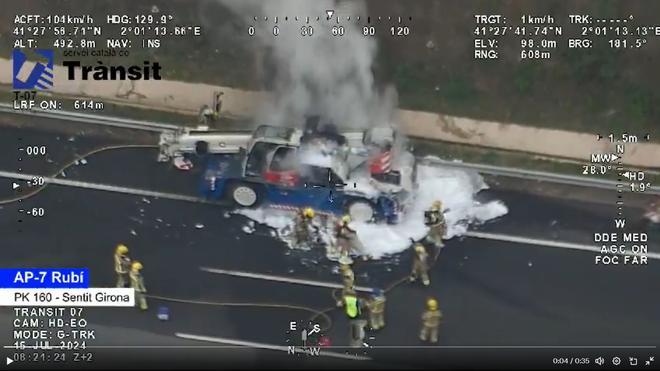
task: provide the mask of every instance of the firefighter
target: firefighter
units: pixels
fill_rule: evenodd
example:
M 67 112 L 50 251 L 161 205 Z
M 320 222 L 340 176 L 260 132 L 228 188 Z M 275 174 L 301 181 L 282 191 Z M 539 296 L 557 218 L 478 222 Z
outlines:
M 350 331 L 349 332 L 350 337 L 349 344 L 352 347 L 362 347 L 364 342 L 365 333 L 364 328 L 368 322 L 361 318 L 361 309 L 362 304 L 354 290 L 348 290 L 342 298 L 345 312 L 349 320 Z
M 207 124 L 213 123 L 218 120 L 220 113 L 222 102 L 221 98 L 224 92 L 214 92 L 212 106 L 203 105 L 200 111 L 199 119 L 200 123 Z
M 422 341 L 429 341 L 433 343 L 438 343 L 438 329 L 443 317 L 441 312 L 438 308 L 438 304 L 436 299 L 430 298 L 427 302 L 427 309 L 422 315 L 422 328 L 419 336 Z
M 373 293 L 370 299 L 366 302 L 366 306 L 369 311 L 369 322 L 370 326 L 373 330 L 377 330 L 382 329 L 385 325 L 385 320 L 384 315 L 386 298 L 383 291 L 384 290 L 376 289 Z
M 410 277 L 410 282 L 413 282 L 417 280 L 417 278 L 421 278 L 424 286 L 428 286 L 430 284 L 430 280 L 428 274 L 428 254 L 425 248 L 422 244 L 418 243 L 414 245 L 414 249 L 413 264 L 412 271 Z
M 438 200 L 433 202 L 430 210 L 425 211 L 425 225 L 429 227 L 429 231 L 427 239 L 438 247 L 444 246 L 443 240 L 446 234 L 447 227 L 445 218 L 442 209 L 442 202 Z
M 340 270 L 341 270 L 342 280 L 343 288 L 342 286 L 341 299 L 337 302 L 337 306 L 342 306 L 344 301 L 344 297 L 354 291 L 354 273 L 351 268 L 349 264 L 342 264 Z
M 114 258 L 115 270 L 117 277 L 116 287 L 120 288 L 124 288 L 129 282 L 129 272 L 131 260 L 128 256 L 128 247 L 123 244 L 118 244 L 115 250 Z
M 355 278 L 353 270 L 352 270 L 350 265 L 346 264 L 342 264 L 341 266 L 342 280 L 344 288 L 353 288 Z
M 362 246 L 357 236 L 357 232 L 348 226 L 351 220 L 350 215 L 344 215 L 341 220 L 337 232 L 337 239 L 341 252 L 341 256 L 348 256 L 352 253 L 362 251 Z
M 136 261 L 131 264 L 131 268 L 130 275 L 131 286 L 135 291 L 135 300 L 137 305 L 139 305 L 140 309 L 144 311 L 148 308 L 145 295 L 147 291 L 144 282 L 142 275 L 140 271 L 143 269 L 143 265 L 140 262 Z
M 294 234 L 296 246 L 301 247 L 307 246 L 310 241 L 310 226 L 315 214 L 314 210 L 308 207 L 301 210 L 299 210 L 296 216 L 294 230 Z

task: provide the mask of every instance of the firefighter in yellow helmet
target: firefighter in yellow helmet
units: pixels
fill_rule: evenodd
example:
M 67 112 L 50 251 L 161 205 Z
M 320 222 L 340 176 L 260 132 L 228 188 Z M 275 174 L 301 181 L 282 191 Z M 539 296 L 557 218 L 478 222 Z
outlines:
M 437 200 L 432 203 L 431 208 L 424 213 L 425 224 L 429 229 L 427 239 L 438 247 L 444 246 L 443 240 L 446 234 L 447 228 L 446 221 L 444 215 L 442 201 Z
M 145 295 L 147 291 L 144 282 L 141 272 L 143 266 L 140 262 L 136 261 L 131 264 L 131 268 L 130 275 L 131 286 L 135 291 L 135 301 L 142 311 L 148 308 Z
M 430 298 L 427 302 L 427 308 L 422 315 L 422 328 L 419 336 L 422 341 L 429 341 L 433 343 L 438 343 L 438 329 L 443 317 L 442 313 L 438 308 L 438 304 L 436 299 Z
M 315 211 L 311 208 L 308 207 L 303 209 L 299 210 L 296 216 L 295 221 L 294 231 L 295 243 L 297 247 L 307 247 L 310 241 L 311 237 L 310 229 L 312 220 L 315 216 Z
M 340 299 L 336 305 L 341 306 L 343 303 L 343 297 L 348 293 L 352 292 L 354 289 L 354 282 L 355 278 L 354 273 L 350 265 L 346 264 L 342 264 L 340 268 L 340 273 L 342 277 L 342 284 L 343 286 L 341 295 L 342 295 L 341 301 Z
M 120 244 L 116 246 L 114 257 L 114 268 L 117 276 L 116 287 L 121 288 L 125 288 L 129 281 L 129 275 L 130 265 L 131 261 L 128 255 L 128 248 L 125 244 Z
M 369 322 L 370 326 L 373 330 L 377 330 L 382 329 L 385 325 L 385 320 L 384 316 L 386 299 L 383 290 L 379 289 L 376 289 L 369 300 L 367 300 L 366 305 L 369 315 Z
M 363 248 L 356 231 L 349 227 L 352 218 L 348 215 L 344 215 L 341 220 L 338 226 L 336 235 L 338 244 L 340 248 L 341 255 L 345 257 L 345 261 L 348 261 L 350 259 L 346 259 L 352 253 L 363 251 Z
M 417 278 L 421 278 L 424 286 L 428 286 L 430 283 L 428 272 L 429 267 L 428 264 L 428 254 L 424 246 L 419 243 L 415 243 L 414 248 L 412 271 L 410 277 L 410 282 L 413 282 L 417 280 Z
M 342 278 L 343 286 L 346 288 L 353 288 L 355 279 L 354 273 L 350 265 L 346 264 L 342 264 L 341 267 Z

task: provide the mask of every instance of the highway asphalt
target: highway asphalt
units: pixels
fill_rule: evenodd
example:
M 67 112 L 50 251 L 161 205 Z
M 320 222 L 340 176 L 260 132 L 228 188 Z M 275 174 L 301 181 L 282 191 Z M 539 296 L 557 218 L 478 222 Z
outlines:
M 4 248 L 3 267 L 90 267 L 93 286 L 113 286 L 112 250 L 117 243 L 127 243 L 134 258 L 142 261 L 149 294 L 185 302 L 150 299 L 150 309 L 146 314 L 132 308 L 87 309 L 89 321 L 99 328 L 97 344 L 199 344 L 173 337 L 177 332 L 286 346 L 288 322 L 309 320 L 318 311 L 327 309 L 333 324 L 326 332 L 337 346 L 346 345 L 348 325 L 339 310 L 333 309 L 332 289 L 214 274 L 199 270 L 200 266 L 328 282 L 340 282 L 333 265 L 318 251 L 294 252 L 272 238 L 267 227 L 259 225 L 255 234 L 244 234 L 245 217 L 227 216 L 225 207 L 52 185 L 38 195 L 20 202 L 0 205 L 0 231 Z M 656 259 L 643 266 L 605 266 L 593 264 L 595 253 L 458 237 L 448 242 L 432 272 L 431 288 L 405 283 L 388 292 L 387 327 L 366 340 L 376 348 L 357 352 L 375 359 L 356 366 L 378 367 L 416 365 L 442 368 L 497 365 L 552 367 L 552 354 L 606 354 L 620 349 L 583 349 L 579 347 L 659 345 L 660 341 L 658 286 L 660 275 Z M 487 232 L 591 244 L 594 232 L 611 231 L 615 207 L 586 201 L 570 201 L 496 188 L 481 193 L 483 199 L 501 199 L 511 209 L 508 215 L 476 228 Z M 194 196 L 198 175 L 175 170 L 169 164 L 157 163 L 155 149 L 121 149 L 90 156 L 86 163 L 65 171 L 65 178 Z M 96 137 L 65 137 L 47 130 L 3 128 L 0 144 L 9 151 L 0 158 L 0 170 L 51 175 L 76 155 L 106 145 L 127 142 Z M 357 362 L 326 358 L 294 357 L 278 351 L 229 349 L 234 358 L 219 350 L 171 349 L 156 357 L 153 350 L 131 350 L 130 355 L 168 363 L 183 356 L 191 367 L 212 367 L 224 362 L 240 366 L 274 366 L 284 361 L 294 366 L 329 367 Z M 386 261 L 356 263 L 357 283 L 364 286 L 385 287 L 407 275 L 411 264 L 408 252 Z M 437 297 L 445 317 L 440 338 L 442 349 L 378 348 L 382 346 L 418 346 L 419 317 L 427 297 Z M 48 160 L 20 156 L 19 143 L 48 145 Z M 0 179 L 0 200 L 21 194 L 10 188 L 11 180 Z M 172 318 L 167 323 L 156 320 L 155 309 L 160 305 L 169 306 Z M 48 214 L 39 220 L 17 211 L 42 206 Z M 657 349 L 628 349 L 621 355 L 657 353 Z M 514 346 L 577 347 L 556 349 L 518 349 Z M 283 304 L 310 309 L 272 308 L 262 304 Z M 325 327 L 328 323 L 319 315 L 314 319 Z M 227 306 L 222 303 L 247 303 L 256 305 Z M 100 353 L 107 361 L 118 354 Z M 9 309 L 1 309 L 0 314 L 11 317 Z M 649 249 L 659 251 L 655 241 Z M 501 348 L 479 349 L 484 345 Z M 627 210 L 631 216 L 640 210 Z

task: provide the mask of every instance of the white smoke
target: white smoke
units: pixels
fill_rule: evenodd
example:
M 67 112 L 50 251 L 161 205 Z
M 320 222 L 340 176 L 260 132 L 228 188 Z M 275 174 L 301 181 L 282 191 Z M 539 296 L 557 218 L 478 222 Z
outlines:
M 273 78 L 274 101 L 262 107 L 261 119 L 264 123 L 289 126 L 302 124 L 306 115 L 317 115 L 341 127 L 364 128 L 379 124 L 393 124 L 392 114 L 397 104 L 397 96 L 393 88 L 378 89 L 374 80 L 373 69 L 377 46 L 374 36 L 362 36 L 362 22 L 356 22 L 357 16 L 366 17 L 366 6 L 360 1 L 341 2 L 333 0 L 310 1 L 306 0 L 220 0 L 224 5 L 246 20 L 246 25 L 255 25 L 255 47 L 260 49 L 273 68 L 269 70 Z M 304 26 L 308 34 L 310 27 L 313 31 L 312 36 L 303 36 L 301 30 Z M 335 10 L 332 20 L 327 19 L 326 10 Z M 277 25 L 279 36 L 273 36 L 273 29 Z M 338 34 L 343 31 L 343 35 L 332 35 L 333 26 Z

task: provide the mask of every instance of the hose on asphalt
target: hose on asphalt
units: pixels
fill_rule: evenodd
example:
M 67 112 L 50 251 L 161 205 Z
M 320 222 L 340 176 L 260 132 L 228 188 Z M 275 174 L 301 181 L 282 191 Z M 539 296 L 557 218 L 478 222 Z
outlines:
M 230 303 L 200 301 L 172 298 L 153 295 L 146 296 L 157 300 L 203 305 L 228 306 L 238 307 L 242 306 L 272 308 L 283 308 L 310 312 L 314 315 L 309 320 L 313 321 L 319 317 L 323 318 L 325 322 L 324 332 L 331 328 L 333 323 L 330 317 L 327 313 L 335 309 L 335 306 L 320 310 L 302 306 L 284 304 L 268 303 L 240 303 L 228 302 Z M 158 148 L 158 145 L 146 145 L 127 144 L 123 145 L 118 145 L 101 147 L 77 156 L 71 161 L 60 168 L 49 177 L 54 178 L 81 160 L 98 153 L 117 149 L 138 148 Z M 41 192 L 47 187 L 48 183 L 35 188 L 29 192 L 16 197 L 0 200 L 0 205 L 8 204 L 29 198 Z M 389 292 L 398 286 L 409 280 L 407 276 L 392 283 L 384 289 L 385 293 Z M 437 261 L 440 252 L 440 248 L 438 248 L 429 269 L 433 267 Z M 334 289 L 331 293 L 334 302 L 338 301 L 337 293 L 338 289 Z
M 387 293 L 409 280 L 409 275 L 395 281 L 386 287 L 383 291 Z M 442 247 L 437 247 L 432 261 L 429 266 L 429 270 L 433 268 L 433 267 L 437 262 L 441 248 Z M 332 298 L 335 303 L 340 300 L 338 293 L 339 289 L 333 289 L 331 293 Z M 324 314 L 338 308 L 333 306 L 326 309 L 322 311 Z M 315 315 L 309 320 L 312 321 L 318 317 L 318 315 Z
M 124 145 L 118 145 L 101 147 L 90 151 L 82 155 L 77 156 L 70 162 L 60 168 L 52 175 L 48 178 L 56 178 L 60 174 L 81 160 L 88 157 L 101 152 L 118 149 L 135 148 L 157 148 L 160 146 L 154 145 L 146 145 L 126 144 Z M 39 193 L 46 188 L 49 183 L 44 184 L 36 187 L 28 192 L 12 198 L 4 199 L 0 199 L 0 205 L 8 204 L 29 198 Z
M 254 307 L 269 308 L 290 309 L 304 311 L 313 313 L 315 318 L 322 317 L 325 322 L 325 326 L 321 331 L 328 331 L 332 326 L 332 320 L 325 312 L 328 310 L 322 311 L 316 310 L 310 307 L 291 305 L 287 304 L 267 303 L 219 302 L 214 302 L 193 300 L 173 298 L 154 295 L 145 295 L 146 297 L 158 300 L 172 302 L 201 305 L 236 307 Z

